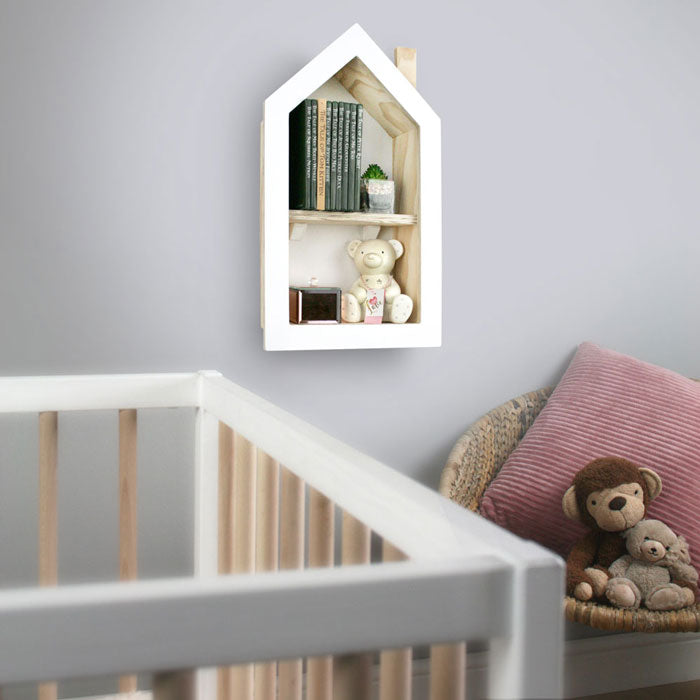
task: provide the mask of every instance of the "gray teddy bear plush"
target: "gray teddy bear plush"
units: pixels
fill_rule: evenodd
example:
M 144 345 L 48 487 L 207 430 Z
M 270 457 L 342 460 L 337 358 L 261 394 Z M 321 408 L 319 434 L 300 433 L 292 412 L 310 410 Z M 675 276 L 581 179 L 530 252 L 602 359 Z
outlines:
M 687 544 L 682 536 L 678 536 L 662 522 L 657 520 L 642 520 L 624 533 L 628 554 L 616 559 L 609 568 L 610 576 L 605 593 L 609 601 L 615 606 L 625 608 L 639 608 L 642 603 L 649 609 L 659 611 L 680 609 L 694 603 L 699 575 L 691 563 Z

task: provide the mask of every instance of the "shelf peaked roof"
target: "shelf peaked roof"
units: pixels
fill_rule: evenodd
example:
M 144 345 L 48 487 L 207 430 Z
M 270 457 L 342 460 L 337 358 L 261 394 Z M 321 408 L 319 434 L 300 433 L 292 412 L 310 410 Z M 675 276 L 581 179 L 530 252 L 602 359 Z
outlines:
M 363 29 L 359 24 L 354 24 L 345 32 L 301 69 L 264 101 L 266 118 L 271 114 L 288 113 L 330 78 L 336 77 L 351 94 L 355 97 L 392 137 L 420 126 L 426 128 L 439 125 L 439 118 L 418 91 Z

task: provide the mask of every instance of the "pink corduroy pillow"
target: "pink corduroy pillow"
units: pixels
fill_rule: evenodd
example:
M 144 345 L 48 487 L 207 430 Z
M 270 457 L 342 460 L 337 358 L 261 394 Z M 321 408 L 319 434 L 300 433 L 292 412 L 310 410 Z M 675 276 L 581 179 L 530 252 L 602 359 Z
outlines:
M 661 476 L 663 487 L 661 495 L 649 505 L 647 517 L 662 520 L 677 533 L 686 536 L 694 564 L 700 563 L 700 383 L 671 371 L 589 343 L 583 343 L 544 408 L 484 493 L 480 511 L 482 515 L 522 537 L 534 540 L 566 557 L 572 545 L 587 531 L 583 526 L 567 519 L 562 512 L 561 499 L 576 472 L 594 458 L 606 456 L 621 456 L 641 467 L 649 467 Z

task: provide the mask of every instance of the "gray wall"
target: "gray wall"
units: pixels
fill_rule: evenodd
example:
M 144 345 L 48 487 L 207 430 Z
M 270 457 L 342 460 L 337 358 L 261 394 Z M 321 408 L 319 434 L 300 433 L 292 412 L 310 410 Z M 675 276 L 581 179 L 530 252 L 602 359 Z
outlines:
M 580 341 L 588 339 L 692 375 L 700 375 L 699 258 L 700 184 L 700 4 L 674 1 L 508 2 L 390 2 L 340 7 L 276 0 L 258 2 L 2 1 L 0 11 L 0 374 L 33 374 L 218 369 L 237 382 L 410 475 L 434 486 L 450 447 L 465 426 L 488 409 L 521 392 L 556 381 Z M 444 269 L 444 343 L 441 349 L 328 352 L 264 353 L 258 321 L 258 126 L 265 97 L 358 19 L 388 54 L 396 44 L 419 48 L 419 88 L 443 119 Z M 378 376 L 381 390 L 368 388 Z

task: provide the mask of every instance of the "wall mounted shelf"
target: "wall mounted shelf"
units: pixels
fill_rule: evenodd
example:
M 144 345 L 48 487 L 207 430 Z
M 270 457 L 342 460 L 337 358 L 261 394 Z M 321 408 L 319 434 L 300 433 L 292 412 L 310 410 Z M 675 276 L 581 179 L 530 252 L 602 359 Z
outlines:
M 440 346 L 441 340 L 442 290 L 441 215 L 441 121 L 415 88 L 415 50 L 396 49 L 395 65 L 358 24 L 353 26 L 288 80 L 265 101 L 261 137 L 261 319 L 266 350 L 414 347 Z M 366 136 L 375 134 L 374 148 L 381 151 L 376 160 L 391 161 L 391 176 L 396 185 L 395 214 L 379 215 L 357 212 L 289 210 L 289 113 L 303 100 L 309 97 L 360 102 L 364 107 Z M 406 250 L 393 271 L 400 288 L 414 300 L 414 311 L 406 324 L 343 324 L 315 326 L 289 324 L 288 288 L 316 276 L 323 286 L 349 287 L 354 270 L 344 248 L 352 238 L 398 238 L 399 239 Z M 362 148 L 369 147 L 372 139 L 365 138 Z
M 321 225 L 332 225 L 359 226 L 362 230 L 361 239 L 366 240 L 376 237 L 382 227 L 391 227 L 416 226 L 419 218 L 415 215 L 403 214 L 377 214 L 357 212 L 312 211 L 306 210 L 290 210 L 289 215 L 290 230 L 289 240 L 298 240 L 302 238 L 308 224 Z

